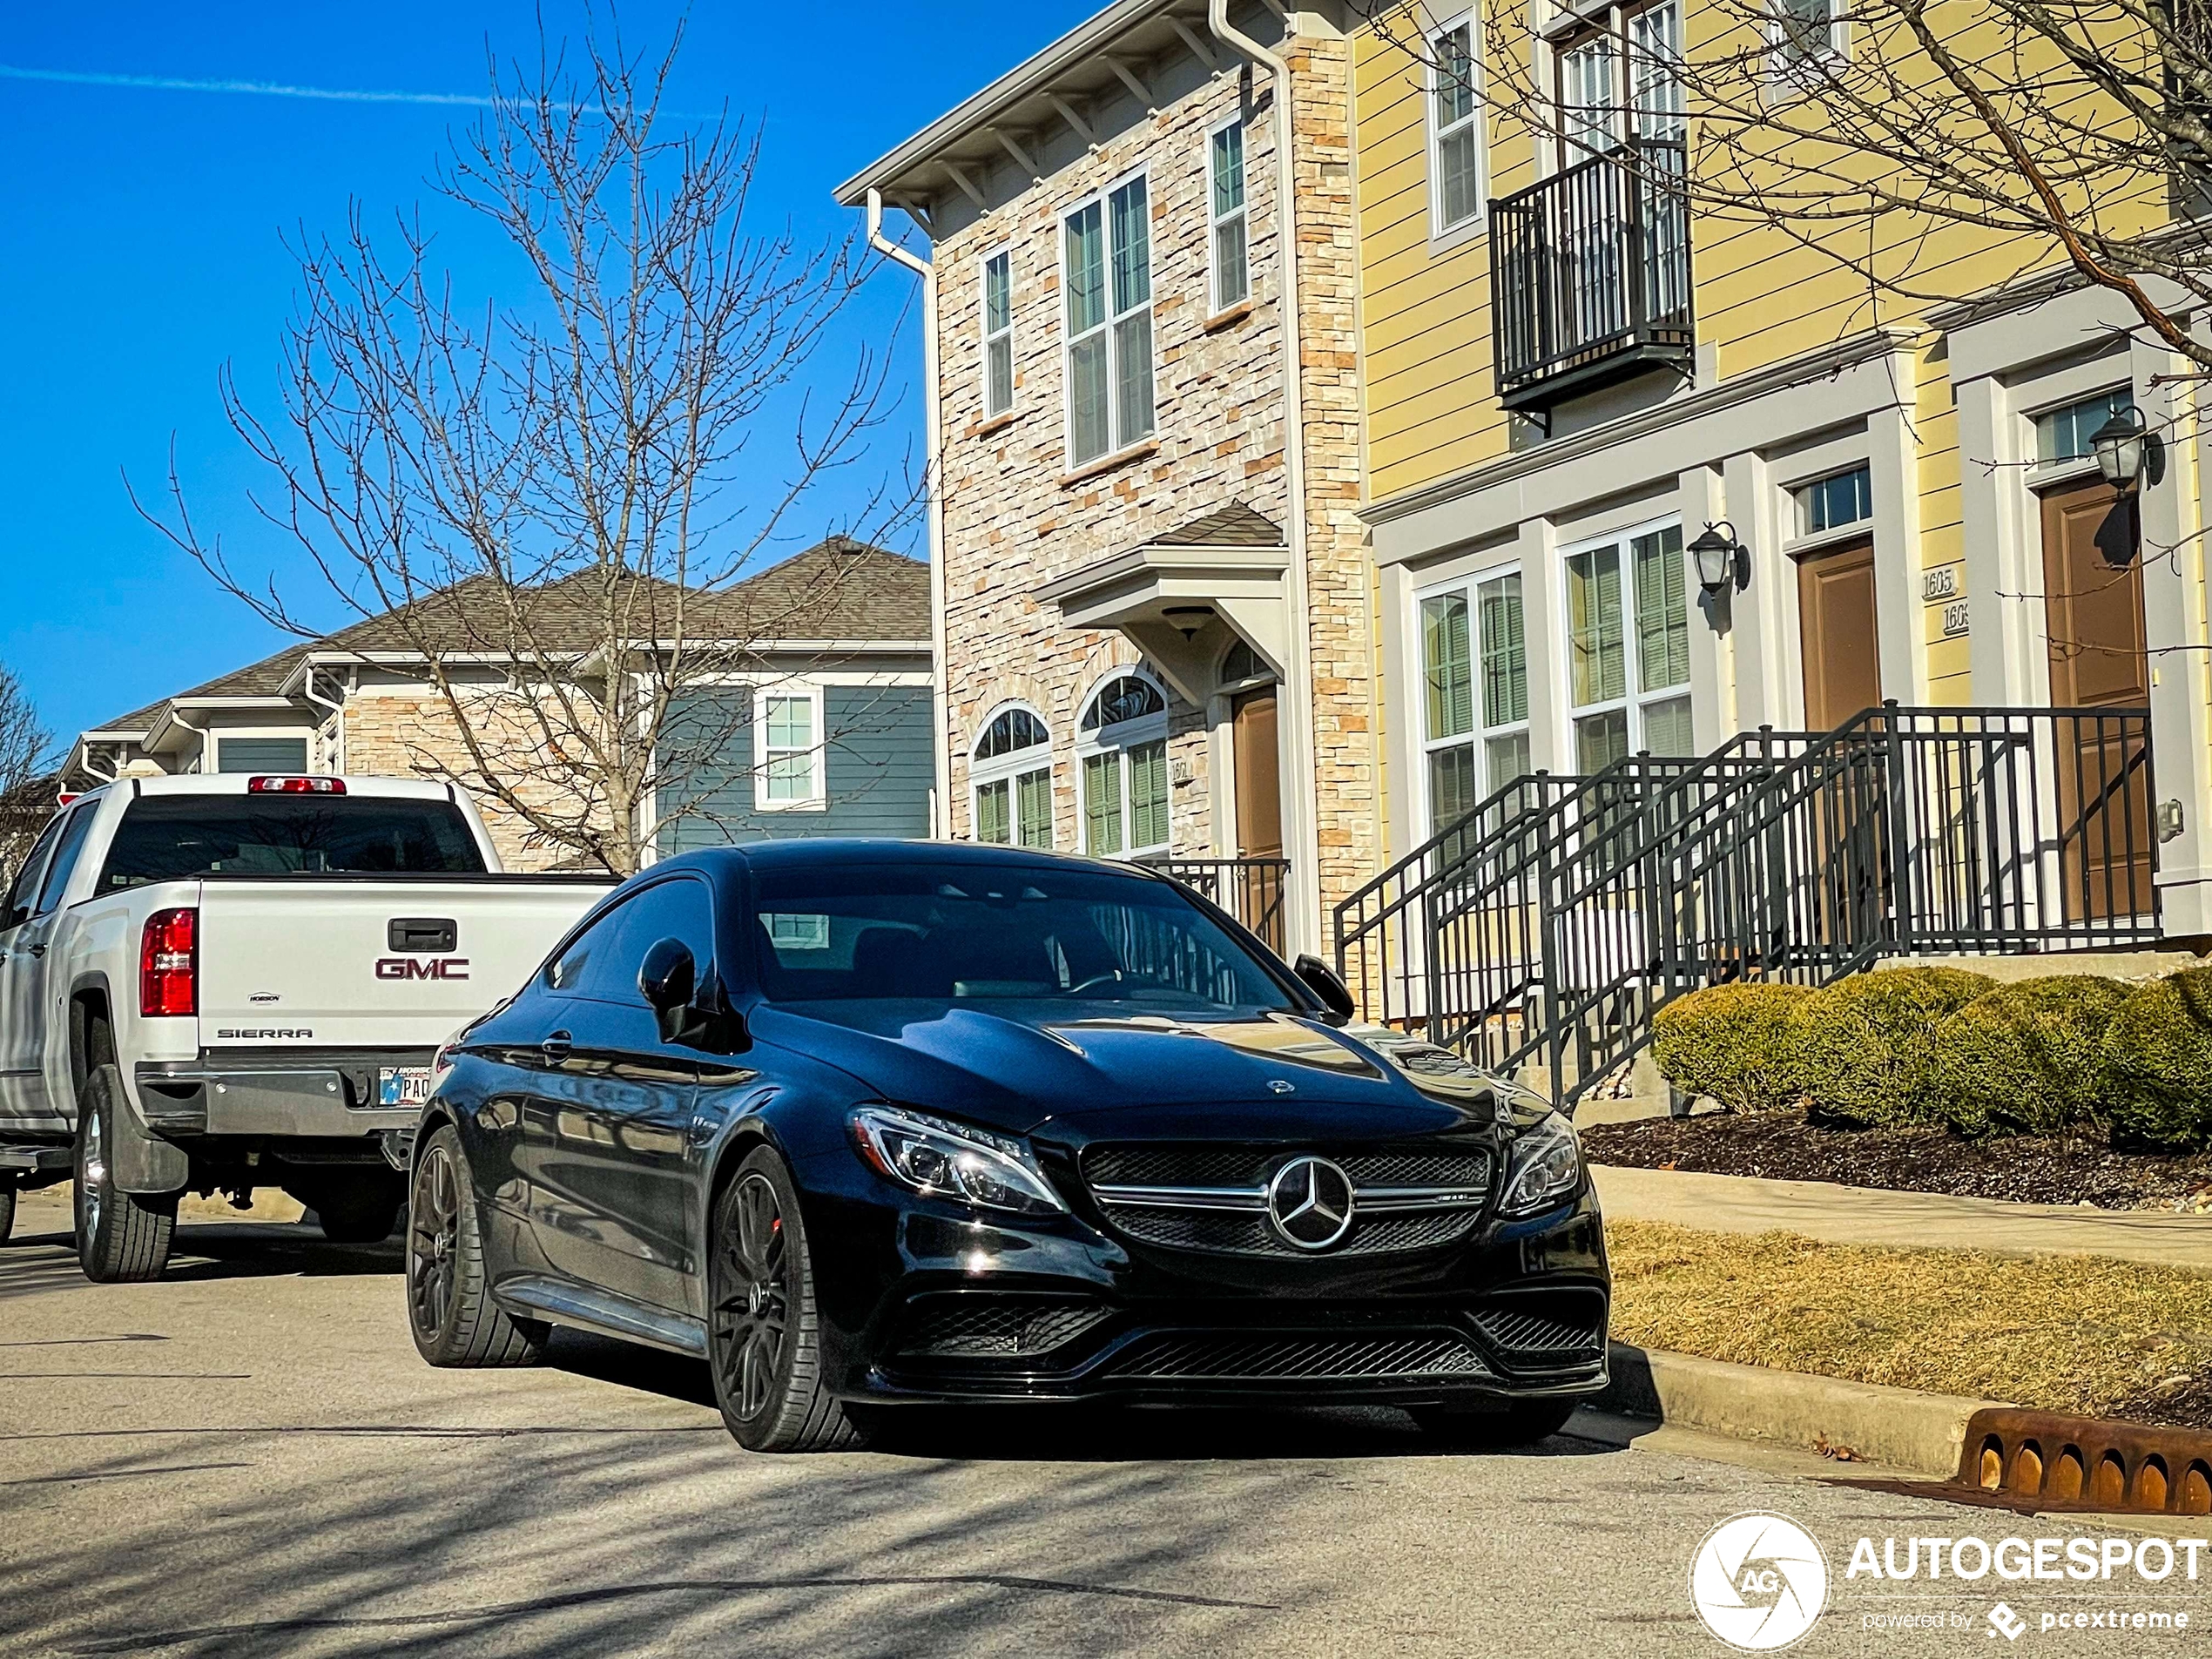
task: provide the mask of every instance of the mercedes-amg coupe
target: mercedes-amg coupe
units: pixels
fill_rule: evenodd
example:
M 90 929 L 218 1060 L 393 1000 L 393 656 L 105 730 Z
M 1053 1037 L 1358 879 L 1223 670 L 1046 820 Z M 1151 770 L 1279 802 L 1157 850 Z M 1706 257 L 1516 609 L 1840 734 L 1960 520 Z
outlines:
M 1427 1042 L 1356 1022 L 1344 983 L 1313 957 L 1290 969 L 1233 919 L 1178 882 L 1142 869 L 998 846 L 794 840 L 687 854 L 657 864 L 593 908 L 523 988 L 444 1049 L 412 1150 L 405 1289 L 417 1348 L 441 1366 L 527 1364 L 561 1324 L 704 1358 L 731 1433 L 759 1451 L 852 1447 L 900 1404 L 1080 1401 L 1382 1403 L 1504 1440 L 1541 1438 L 1604 1381 L 1608 1285 L 1599 1214 L 1572 1128 L 1538 1097 Z

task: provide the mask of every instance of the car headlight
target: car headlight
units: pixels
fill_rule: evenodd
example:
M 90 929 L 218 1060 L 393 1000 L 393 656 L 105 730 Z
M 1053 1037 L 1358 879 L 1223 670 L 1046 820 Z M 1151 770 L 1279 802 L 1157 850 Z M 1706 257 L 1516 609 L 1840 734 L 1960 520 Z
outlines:
M 1036 1166 L 1027 1145 L 1022 1141 L 902 1108 L 871 1106 L 855 1109 L 850 1121 L 854 1141 L 864 1160 L 881 1175 L 919 1193 L 964 1201 L 981 1208 L 1030 1215 L 1062 1212 L 1066 1208 Z
M 1581 1170 L 1578 1141 L 1574 1129 L 1564 1118 L 1553 1112 L 1520 1136 L 1514 1150 L 1500 1212 L 1508 1216 L 1525 1215 L 1542 1209 L 1571 1194 L 1581 1183 Z

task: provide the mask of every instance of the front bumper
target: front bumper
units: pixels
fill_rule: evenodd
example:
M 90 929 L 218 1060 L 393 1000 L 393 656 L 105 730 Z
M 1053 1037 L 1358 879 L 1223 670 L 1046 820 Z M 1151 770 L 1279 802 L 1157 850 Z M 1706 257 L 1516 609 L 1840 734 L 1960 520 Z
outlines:
M 1589 1190 L 1545 1214 L 1510 1222 L 1492 1218 L 1449 1246 L 1393 1253 L 1266 1261 L 1125 1243 L 1074 1215 L 1027 1226 L 979 1219 L 921 1198 L 903 1202 L 880 1182 L 826 1194 L 801 1178 L 828 1372 L 841 1396 L 856 1401 L 965 1403 L 1107 1399 L 1183 1403 L 1258 1399 L 1300 1403 L 1441 1404 L 1583 1396 L 1605 1387 L 1609 1289 L 1600 1215 Z M 842 1166 L 833 1158 L 818 1173 L 833 1177 Z

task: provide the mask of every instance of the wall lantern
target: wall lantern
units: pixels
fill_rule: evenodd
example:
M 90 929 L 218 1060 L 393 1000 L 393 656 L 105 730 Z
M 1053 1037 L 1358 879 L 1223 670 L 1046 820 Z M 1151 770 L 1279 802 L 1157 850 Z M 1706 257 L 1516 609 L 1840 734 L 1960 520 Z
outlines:
M 2155 484 L 2162 472 L 2162 448 L 2157 436 L 2148 432 L 2140 411 L 2131 407 L 2116 409 L 2091 435 L 2092 447 L 2100 471 L 2107 481 L 2125 492 L 2141 481 Z
M 1204 605 L 1165 607 L 1161 613 L 1163 618 L 1189 641 L 1193 640 L 1214 617 L 1213 607 Z
M 1737 540 L 1731 523 L 1723 520 L 1717 523 L 1709 523 L 1687 549 L 1693 560 L 1701 588 L 1708 594 L 1716 596 L 1732 587 L 1740 588 L 1749 583 L 1749 550 Z

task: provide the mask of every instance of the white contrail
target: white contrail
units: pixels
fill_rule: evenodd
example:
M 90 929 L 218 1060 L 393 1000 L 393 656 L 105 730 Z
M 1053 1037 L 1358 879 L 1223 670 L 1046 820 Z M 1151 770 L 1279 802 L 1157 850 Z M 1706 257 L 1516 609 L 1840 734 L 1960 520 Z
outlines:
M 498 101 L 481 95 L 313 87 L 245 80 L 210 80 L 114 73 L 38 69 L 0 64 L 0 78 L 51 82 L 101 86 L 246 94 L 334 101 L 496 108 Z

